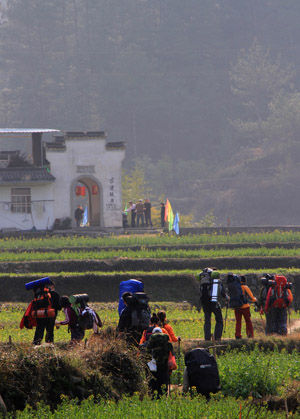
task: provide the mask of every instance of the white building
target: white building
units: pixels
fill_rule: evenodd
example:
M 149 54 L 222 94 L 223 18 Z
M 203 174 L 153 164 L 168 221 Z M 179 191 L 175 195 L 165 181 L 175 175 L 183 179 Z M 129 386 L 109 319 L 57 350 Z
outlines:
M 34 129 L 0 129 L 0 229 L 16 228 L 22 230 L 29 230 L 33 228 L 40 230 L 52 229 L 53 225 L 67 226 L 71 222 L 74 228 L 76 224 L 74 216 L 75 210 L 79 205 L 85 209 L 87 216 L 84 220 L 87 226 L 106 227 L 122 227 L 121 180 L 122 162 L 125 156 L 125 146 L 123 142 L 108 142 L 104 132 L 68 132 L 62 133 L 56 130 Z M 53 141 L 42 141 L 42 134 L 55 136 Z

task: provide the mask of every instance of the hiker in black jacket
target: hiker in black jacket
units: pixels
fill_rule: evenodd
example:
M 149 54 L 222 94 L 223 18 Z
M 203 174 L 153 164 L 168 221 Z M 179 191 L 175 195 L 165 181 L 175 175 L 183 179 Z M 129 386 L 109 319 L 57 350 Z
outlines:
M 221 282 L 220 278 L 220 274 L 215 270 L 206 267 L 200 275 L 200 290 L 201 294 L 200 299 L 201 305 L 203 309 L 205 318 L 204 327 L 204 334 L 205 340 L 211 340 L 211 316 L 213 312 L 216 322 L 215 326 L 214 335 L 214 340 L 220 340 L 222 335 L 223 329 L 223 320 L 222 311 L 219 302 L 217 298 L 212 298 L 212 285 L 214 279 L 219 280 L 219 288 L 218 292 L 219 296 L 224 298 L 229 299 Z
M 59 294 L 55 290 L 55 283 L 51 280 L 47 286 L 48 287 L 43 287 L 35 292 L 35 298 L 33 301 L 33 310 L 46 309 L 54 309 L 55 311 L 52 316 L 46 314 L 49 311 L 46 311 L 44 316 L 36 319 L 37 324 L 33 342 L 34 345 L 40 345 L 43 338 L 44 332 L 46 329 L 45 343 L 54 343 L 54 328 L 57 312 L 61 309 L 60 302 L 60 298 Z
M 141 336 L 141 332 L 132 327 L 132 314 L 136 307 L 136 302 L 132 293 L 130 292 L 123 292 L 122 298 L 125 304 L 125 308 L 122 310 L 117 328 L 117 331 L 124 333 L 125 336 L 128 343 L 138 346 Z

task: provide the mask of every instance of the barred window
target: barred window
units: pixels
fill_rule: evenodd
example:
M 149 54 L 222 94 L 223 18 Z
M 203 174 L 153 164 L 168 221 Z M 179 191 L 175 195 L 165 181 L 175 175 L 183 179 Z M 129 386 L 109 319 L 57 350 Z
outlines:
M 11 191 L 11 212 L 16 213 L 31 213 L 31 192 L 30 188 L 12 188 Z

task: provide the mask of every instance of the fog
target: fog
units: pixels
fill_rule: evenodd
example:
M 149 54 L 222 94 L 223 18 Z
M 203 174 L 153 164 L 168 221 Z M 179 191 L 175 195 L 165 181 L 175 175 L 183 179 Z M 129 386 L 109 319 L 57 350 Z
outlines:
M 56 0 L 12 0 L 8 3 L 1 2 L 0 48 L 1 52 L 0 89 L 0 123 L 2 127 L 34 127 L 67 130 L 107 130 L 110 140 L 127 141 L 127 153 L 125 167 L 127 171 L 139 162 L 145 172 L 153 202 L 163 196 L 169 198 L 176 209 L 183 213 L 193 213 L 196 222 L 212 210 L 217 224 L 226 225 L 229 217 L 231 225 L 286 225 L 299 224 L 300 203 L 299 196 L 300 61 L 300 2 L 276 0 Z

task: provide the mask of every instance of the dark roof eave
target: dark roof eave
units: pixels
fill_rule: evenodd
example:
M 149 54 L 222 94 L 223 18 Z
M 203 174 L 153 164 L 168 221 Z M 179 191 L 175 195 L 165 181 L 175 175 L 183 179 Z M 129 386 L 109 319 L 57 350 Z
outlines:
M 37 180 L 30 179 L 32 180 L 22 180 L 24 179 L 16 180 L 10 180 L 4 181 L 0 180 L 0 186 L 10 185 L 15 184 L 33 184 L 31 183 L 38 184 L 49 184 L 54 182 L 55 180 L 55 178 L 51 179 Z
M 120 142 L 107 142 L 106 145 L 106 149 L 113 150 L 125 150 L 126 148 L 126 143 L 122 141 L 118 141 Z

